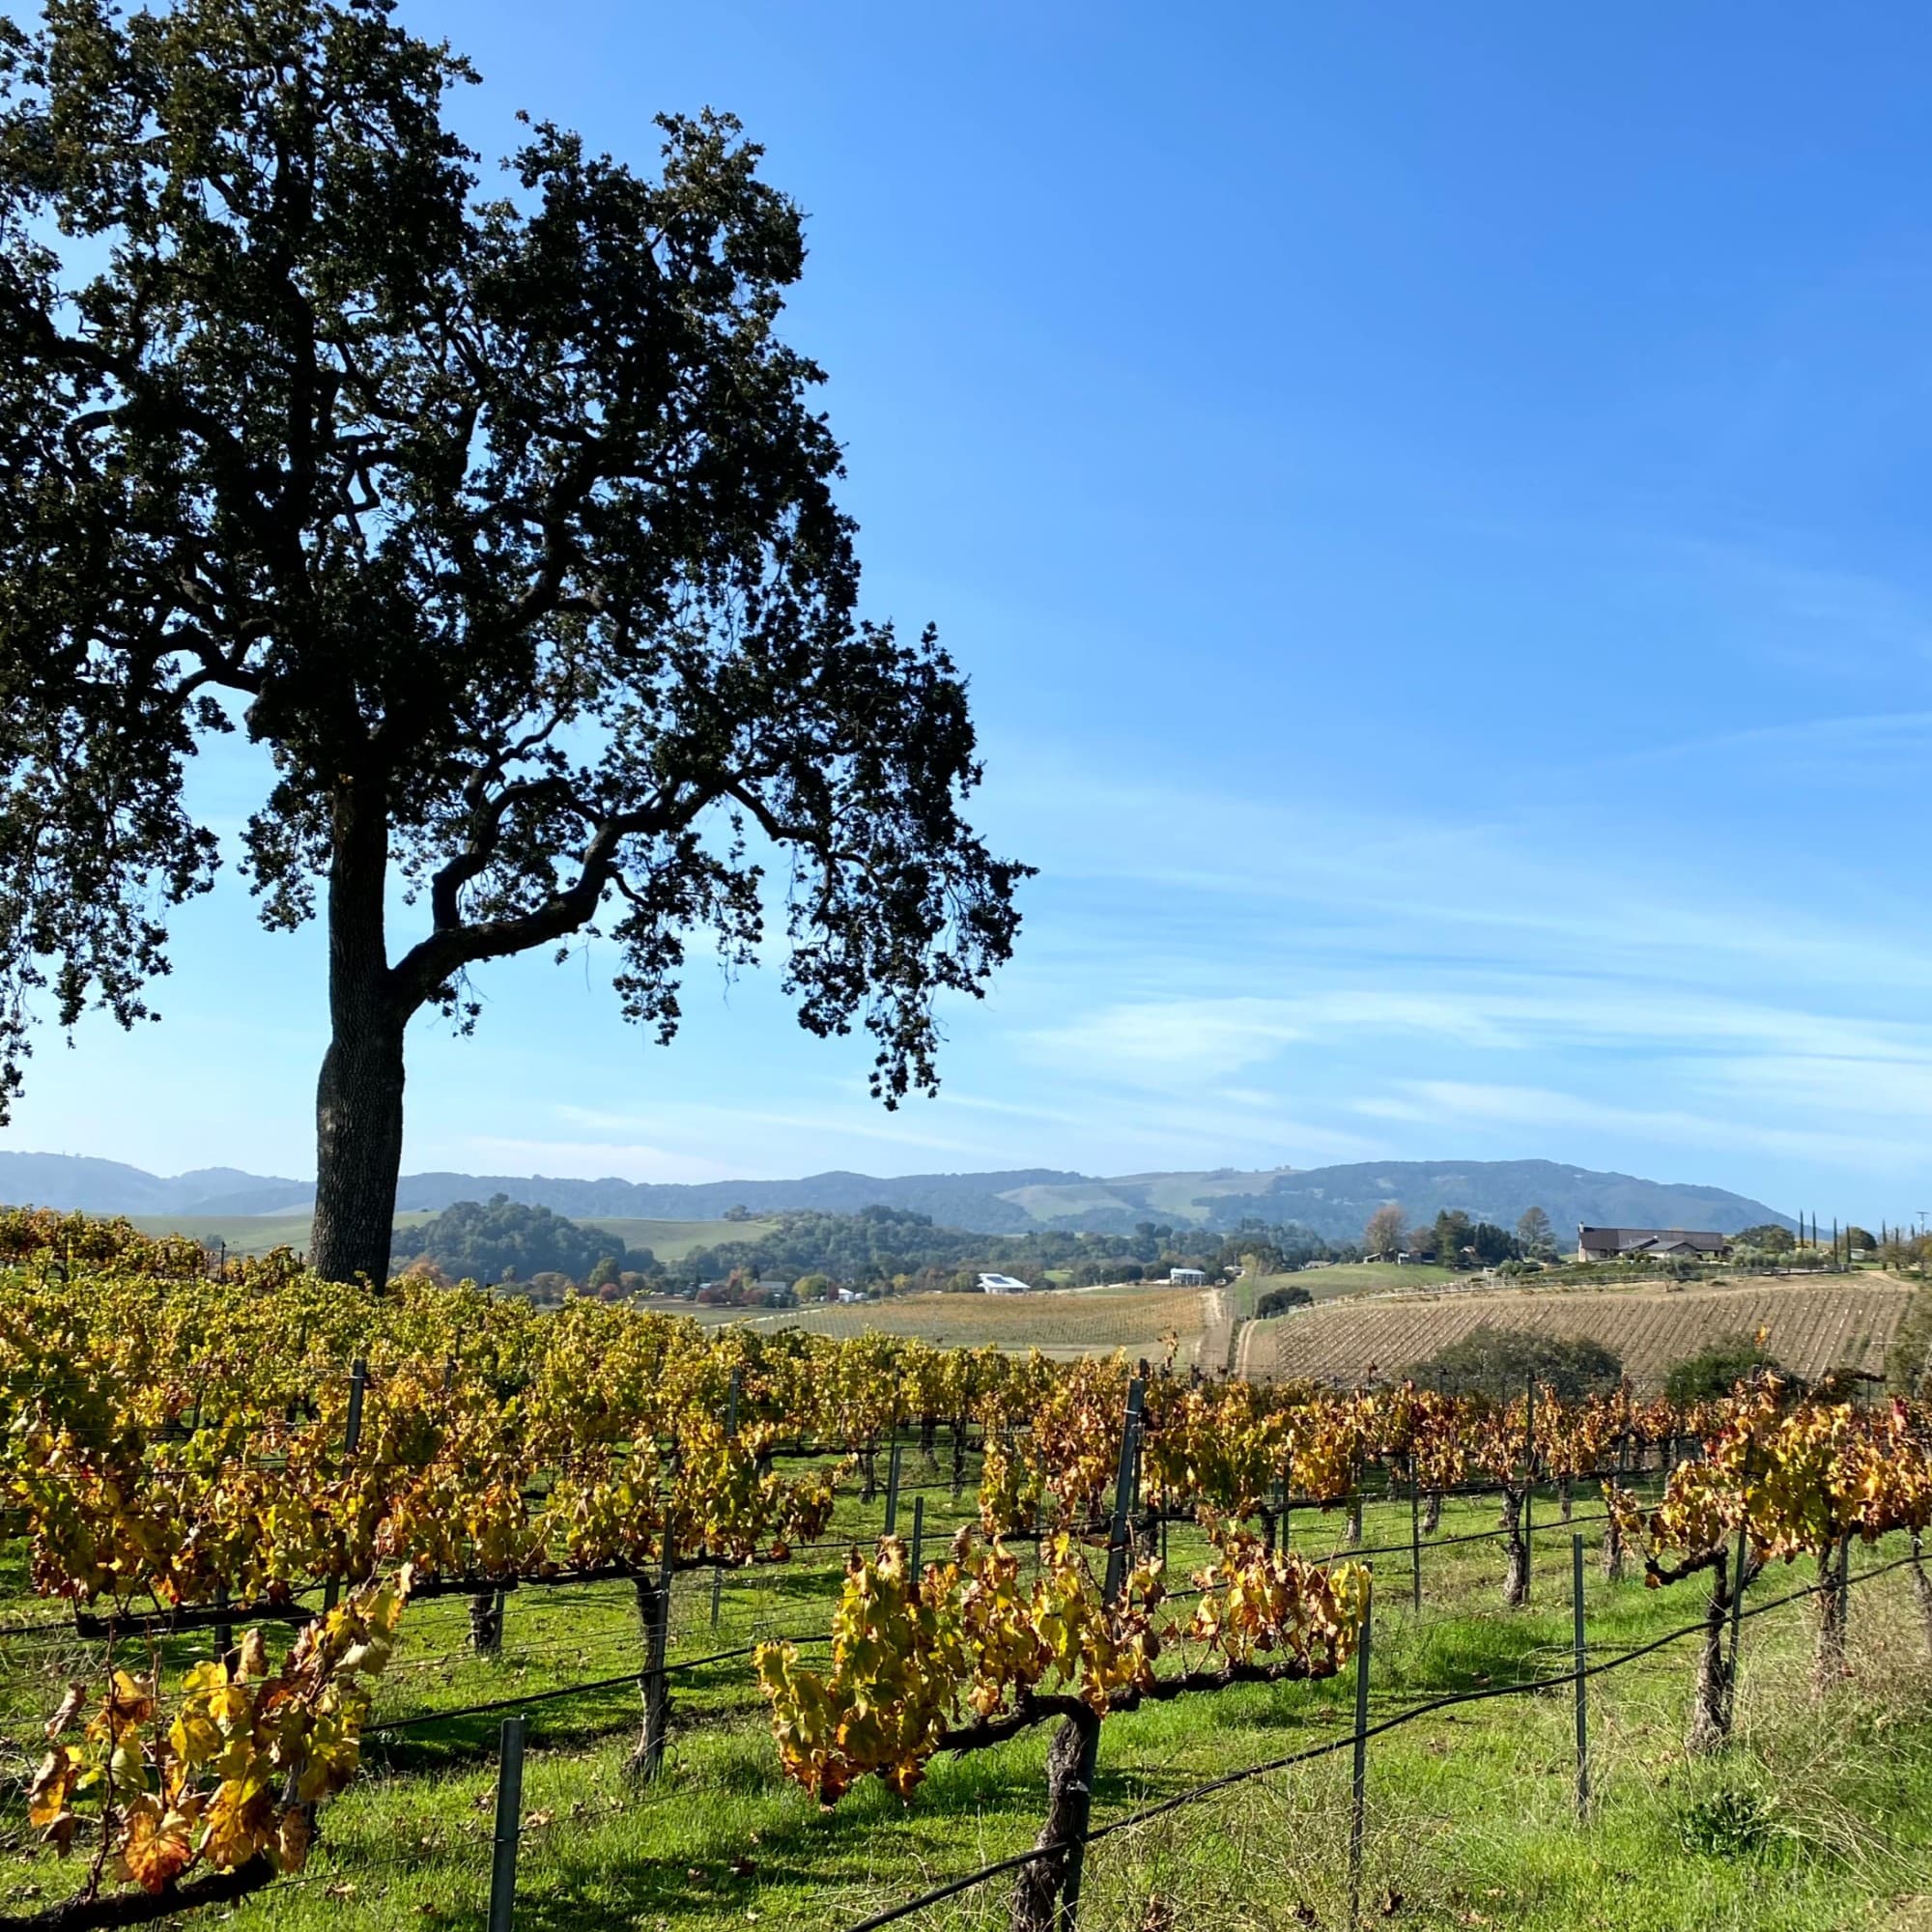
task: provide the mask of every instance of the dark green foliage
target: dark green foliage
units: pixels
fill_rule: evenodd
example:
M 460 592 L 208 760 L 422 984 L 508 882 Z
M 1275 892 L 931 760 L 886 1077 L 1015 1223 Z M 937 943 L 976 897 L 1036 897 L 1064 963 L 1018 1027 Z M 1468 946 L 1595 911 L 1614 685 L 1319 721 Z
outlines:
M 1776 1223 L 1764 1223 L 1742 1230 L 1733 1236 L 1733 1246 L 1753 1248 L 1769 1254 L 1789 1254 L 1796 1247 L 1796 1239 L 1792 1231 Z
M 616 1281 L 621 1271 L 654 1272 L 657 1264 L 648 1249 L 630 1249 L 605 1230 L 582 1227 L 546 1208 L 515 1203 L 498 1193 L 488 1204 L 457 1203 L 423 1224 L 396 1231 L 393 1253 L 398 1267 L 419 1258 L 429 1260 L 452 1279 L 469 1278 L 489 1285 L 511 1277 L 527 1284 L 540 1274 L 552 1273 L 593 1288 Z
M 961 1271 L 991 1269 L 1038 1283 L 1049 1270 L 1066 1270 L 1074 1285 L 1164 1278 L 1171 1265 L 1199 1267 L 1211 1275 L 1239 1264 L 1244 1254 L 1266 1253 L 1292 1267 L 1308 1259 L 1327 1259 L 1332 1251 L 1301 1230 L 1244 1228 L 1227 1236 L 1147 1224 L 1131 1237 L 1047 1230 L 1011 1236 L 943 1228 L 922 1213 L 871 1206 L 855 1214 L 799 1212 L 782 1215 L 781 1228 L 754 1240 L 725 1242 L 691 1253 L 675 1272 L 686 1283 L 721 1278 L 736 1267 L 753 1276 L 792 1279 L 804 1272 L 821 1272 L 845 1285 L 901 1283 L 917 1291 L 943 1289 Z
M 1671 1401 L 1683 1403 L 1727 1395 L 1739 1382 L 1748 1380 L 1761 1370 L 1776 1370 L 1779 1366 L 1755 1336 L 1746 1331 L 1719 1338 L 1667 1371 L 1663 1391 Z
M 1506 1401 L 1521 1394 L 1532 1377 L 1565 1398 L 1615 1387 L 1623 1374 L 1622 1360 L 1612 1350 L 1591 1340 L 1551 1337 L 1530 1331 L 1484 1325 L 1403 1372 L 1419 1384 L 1453 1394 L 1481 1394 Z
M 402 30 L 387 0 L 198 0 L 121 18 L 101 0 L 57 0 L 38 29 L 0 18 L 0 1101 L 18 1090 L 31 999 L 45 990 L 61 1024 L 96 1004 L 131 1025 L 165 960 L 165 910 L 209 888 L 218 850 L 183 790 L 197 741 L 240 728 L 273 757 L 274 782 L 241 833 L 242 863 L 270 928 L 327 916 L 331 1042 L 320 1088 L 316 1264 L 336 1279 L 383 1265 L 400 1159 L 404 1027 L 425 1005 L 473 1024 L 472 968 L 602 927 L 625 1015 L 671 1037 L 688 944 L 706 934 L 732 965 L 764 950 L 768 866 L 784 880 L 785 983 L 809 1031 L 873 1035 L 872 1090 L 887 1102 L 935 1084 L 936 997 L 978 992 L 1013 946 L 1020 867 L 993 857 L 959 814 L 980 776 L 963 681 L 930 631 L 911 642 L 859 616 L 854 527 L 833 497 L 841 455 L 813 394 L 823 376 L 775 327 L 806 257 L 801 217 L 729 117 L 664 118 L 658 175 L 641 177 L 540 121 L 495 182 L 442 122 L 447 94 L 474 77 L 460 56 Z M 425 915 L 398 949 L 384 930 L 400 885 Z
M 1923 1396 L 1932 1395 L 1932 1287 L 1920 1287 L 1915 1292 L 1900 1321 L 1886 1356 L 1887 1380 L 1893 1390 L 1909 1395 Z
M 1286 1313 L 1293 1309 L 1314 1305 L 1314 1297 L 1310 1291 L 1297 1285 L 1266 1292 L 1259 1297 L 1256 1306 L 1257 1319 L 1265 1319 Z

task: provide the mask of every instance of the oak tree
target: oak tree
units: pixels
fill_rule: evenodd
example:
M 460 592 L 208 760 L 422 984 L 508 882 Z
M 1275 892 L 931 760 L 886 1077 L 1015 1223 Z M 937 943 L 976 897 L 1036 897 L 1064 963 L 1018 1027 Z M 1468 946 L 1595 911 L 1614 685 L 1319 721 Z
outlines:
M 834 500 L 841 453 L 812 396 L 822 372 L 777 333 L 783 297 L 805 262 L 800 210 L 759 176 L 759 152 L 724 115 L 662 119 L 662 164 L 647 177 L 538 122 L 493 183 L 444 119 L 451 90 L 475 77 L 461 56 L 402 31 L 387 0 L 196 0 L 125 16 L 104 0 L 49 0 L 38 28 L 0 21 L 0 1099 L 18 1093 L 36 995 L 68 1026 L 96 1005 L 131 1025 L 167 962 L 167 912 L 210 887 L 221 854 L 185 781 L 198 745 L 237 730 L 268 752 L 274 779 L 241 835 L 239 859 L 270 929 L 327 922 L 329 1041 L 319 1080 L 315 1264 L 333 1279 L 384 1271 L 403 1133 L 404 1030 L 425 1009 L 470 1026 L 479 963 L 600 932 L 614 945 L 624 1012 L 669 1038 L 688 946 L 709 932 L 729 962 L 750 962 L 781 923 L 800 1021 L 819 1036 L 870 1029 L 874 1092 L 888 1103 L 934 1082 L 935 996 L 978 991 L 1013 947 L 1020 866 L 994 857 L 961 816 L 980 773 L 964 681 L 930 631 L 912 641 L 859 616 L 854 526 Z

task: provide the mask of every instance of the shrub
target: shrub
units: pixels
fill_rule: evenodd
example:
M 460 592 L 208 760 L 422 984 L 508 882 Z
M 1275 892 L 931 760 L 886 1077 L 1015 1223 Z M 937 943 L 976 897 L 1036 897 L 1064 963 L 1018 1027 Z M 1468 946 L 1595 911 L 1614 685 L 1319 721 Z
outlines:
M 1743 1332 L 1720 1337 L 1674 1365 L 1666 1373 L 1663 1391 L 1672 1402 L 1685 1403 L 1726 1396 L 1741 1381 L 1747 1380 L 1761 1371 L 1779 1369 L 1777 1361 L 1764 1349 L 1760 1336 Z
M 1268 1291 L 1259 1297 L 1256 1307 L 1257 1319 L 1265 1319 L 1286 1313 L 1294 1308 L 1312 1306 L 1315 1299 L 1309 1290 L 1298 1286 L 1292 1286 Z
M 1532 1331 L 1483 1325 L 1405 1371 L 1418 1384 L 1451 1394 L 1483 1394 L 1504 1401 L 1521 1393 L 1532 1376 L 1566 1399 L 1615 1386 L 1624 1375 L 1621 1356 L 1606 1347 L 1589 1339 L 1550 1337 Z

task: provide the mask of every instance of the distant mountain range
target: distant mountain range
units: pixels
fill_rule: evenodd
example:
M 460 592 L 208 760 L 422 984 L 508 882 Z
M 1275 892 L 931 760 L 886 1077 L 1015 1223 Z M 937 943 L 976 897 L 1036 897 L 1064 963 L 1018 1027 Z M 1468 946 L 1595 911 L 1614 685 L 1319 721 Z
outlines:
M 794 1179 L 679 1184 L 435 1173 L 403 1177 L 398 1208 L 439 1210 L 459 1200 L 485 1200 L 497 1193 L 576 1218 L 715 1219 L 736 1207 L 760 1214 L 794 1208 L 846 1213 L 873 1204 L 926 1214 L 939 1225 L 984 1233 L 1018 1233 L 1044 1228 L 1125 1234 L 1142 1221 L 1228 1230 L 1246 1217 L 1300 1225 L 1331 1240 L 1354 1239 L 1378 1206 L 1398 1201 L 1413 1222 L 1429 1220 L 1445 1208 L 1509 1227 L 1531 1205 L 1544 1208 L 1562 1240 L 1577 1224 L 1692 1228 L 1727 1233 L 1770 1221 L 1795 1224 L 1761 1202 L 1718 1188 L 1656 1181 L 1540 1160 L 1364 1163 L 1310 1169 L 1151 1173 L 1105 1179 L 1048 1169 L 878 1178 L 838 1171 Z M 164 1179 L 125 1164 L 81 1156 L 0 1151 L 0 1200 L 105 1213 L 205 1217 L 302 1212 L 313 1201 L 313 1183 L 216 1167 Z

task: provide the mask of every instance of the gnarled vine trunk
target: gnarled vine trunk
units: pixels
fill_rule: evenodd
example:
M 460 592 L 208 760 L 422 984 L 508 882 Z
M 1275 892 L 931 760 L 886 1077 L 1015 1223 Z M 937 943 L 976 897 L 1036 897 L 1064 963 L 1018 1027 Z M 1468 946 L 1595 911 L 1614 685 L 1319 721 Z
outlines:
M 1091 1814 L 1092 1793 L 1087 1775 L 1092 1744 L 1096 1739 L 1101 1719 L 1090 1708 L 1084 1706 L 1065 1718 L 1049 1747 L 1046 1764 L 1047 1813 L 1035 1849 L 1059 1848 L 1019 1869 L 1009 1906 L 1009 1932 L 1055 1932 L 1058 1905 L 1069 1872 L 1069 1849 L 1085 1835 Z
M 1620 1522 L 1613 1511 L 1607 1518 L 1601 1556 L 1602 1573 L 1606 1580 L 1614 1583 L 1624 1580 L 1626 1570 L 1626 1546 Z
M 1732 1582 L 1727 1552 L 1719 1551 L 1711 1571 L 1712 1582 L 1706 1605 L 1704 1628 L 1687 1738 L 1687 1750 L 1695 1755 L 1719 1749 L 1729 1740 L 1733 1707 L 1732 1670 L 1723 1649 L 1723 1631 L 1730 1613 Z
M 1915 1594 L 1923 1623 L 1928 1649 L 1932 1649 L 1932 1577 L 1924 1568 L 1922 1532 L 1914 1530 L 1911 1539 L 1911 1565 Z
M 1848 1608 L 1848 1566 L 1850 1539 L 1849 1533 L 1841 1535 L 1820 1551 L 1817 1560 L 1820 1588 L 1817 1636 L 1814 1665 L 1814 1686 L 1821 1690 L 1841 1680 L 1846 1672 L 1846 1632 Z
M 627 1763 L 627 1771 L 633 1776 L 654 1780 L 661 1767 L 668 1728 L 669 1701 L 665 1665 L 669 1605 L 668 1592 L 655 1577 L 640 1576 L 634 1578 L 636 1602 L 645 1648 L 646 1662 L 641 1684 L 644 1705 L 642 1726 L 638 1743 Z
M 468 1601 L 470 1648 L 480 1655 L 493 1655 L 501 1651 L 504 1599 L 501 1592 L 492 1590 L 471 1595 Z
M 1503 1589 L 1503 1600 L 1507 1607 L 1520 1607 L 1528 1599 L 1529 1564 L 1528 1548 L 1521 1532 L 1522 1492 L 1512 1488 L 1504 1487 L 1501 1526 L 1505 1534 L 1506 1569 Z
M 1443 1504 L 1443 1492 L 1438 1488 L 1426 1491 L 1421 1528 L 1424 1534 L 1434 1535 L 1439 1530 Z

